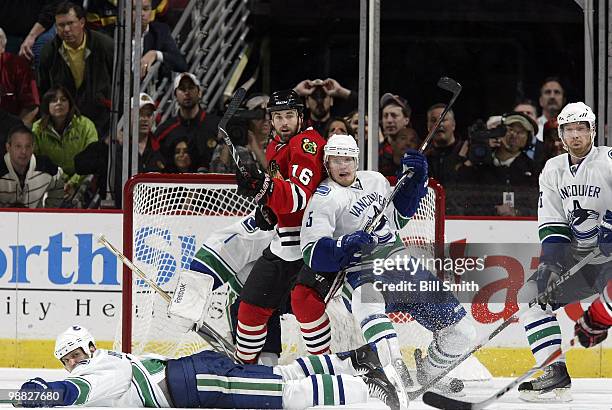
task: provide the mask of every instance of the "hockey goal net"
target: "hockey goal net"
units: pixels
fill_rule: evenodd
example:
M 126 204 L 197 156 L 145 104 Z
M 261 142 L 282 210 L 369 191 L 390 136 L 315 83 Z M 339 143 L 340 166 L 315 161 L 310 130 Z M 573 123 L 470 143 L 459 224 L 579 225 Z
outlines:
M 237 194 L 234 176 L 214 174 L 138 174 L 126 184 L 124 198 L 124 254 L 163 289 L 170 294 L 174 291 L 176 274 L 181 267 L 188 268 L 193 256 L 211 233 L 230 224 L 253 211 L 256 206 L 250 200 Z M 196 352 L 209 346 L 194 332 L 183 333 L 176 329 L 176 324 L 166 314 L 166 302 L 145 283 L 125 268 L 123 279 L 122 325 L 117 334 L 115 348 L 138 354 L 155 353 L 170 357 L 176 357 Z M 437 246 L 444 245 L 444 193 L 442 187 L 432 180 L 429 185 L 428 194 L 422 201 L 416 214 L 401 232 L 403 242 L 421 255 L 438 256 Z M 333 334 L 332 351 L 341 351 L 357 347 L 364 343 L 359 328 L 338 297 L 330 305 Z M 397 327 L 404 356 L 409 363 L 415 347 L 426 347 L 431 339 L 430 335 L 404 313 L 395 313 L 390 315 Z M 232 292 L 225 286 L 215 291 L 206 322 L 231 341 L 226 308 L 232 299 Z M 283 353 L 280 362 L 286 362 L 305 352 L 295 319 L 291 314 L 282 317 Z

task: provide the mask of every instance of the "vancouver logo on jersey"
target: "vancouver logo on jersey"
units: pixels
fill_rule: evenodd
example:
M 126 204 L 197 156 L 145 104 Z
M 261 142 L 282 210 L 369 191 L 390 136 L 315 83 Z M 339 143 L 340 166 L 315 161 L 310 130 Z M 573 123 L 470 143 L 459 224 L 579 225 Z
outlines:
M 598 211 L 591 209 L 586 209 L 582 208 L 578 200 L 573 200 L 574 209 L 568 213 L 568 218 L 573 235 L 576 239 L 583 240 L 596 237 L 598 233 L 598 223 L 600 215 Z

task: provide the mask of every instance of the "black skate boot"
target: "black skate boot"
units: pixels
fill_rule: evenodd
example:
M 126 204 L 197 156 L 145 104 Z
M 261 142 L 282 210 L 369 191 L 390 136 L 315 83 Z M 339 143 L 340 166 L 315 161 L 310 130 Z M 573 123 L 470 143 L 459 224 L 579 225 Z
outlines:
M 532 402 L 568 402 L 572 400 L 571 391 L 571 379 L 567 371 L 565 362 L 556 362 L 545 368 L 544 374 L 537 378 L 530 381 L 521 383 L 518 388 L 519 392 L 519 398 L 525 401 Z
M 400 403 L 396 389 L 386 376 L 384 372 L 380 369 L 374 369 L 364 375 L 360 376 L 364 381 L 368 388 L 368 392 L 369 396 L 380 400 L 393 410 L 400 410 Z
M 445 394 L 449 394 L 460 395 L 464 388 L 464 384 L 461 380 L 446 376 L 435 383 L 431 388 Z M 415 349 L 414 355 L 417 371 L 417 382 L 422 386 L 428 384 L 429 380 L 433 379 L 436 375 L 427 371 L 425 367 L 425 362 L 426 358 L 423 355 L 421 349 Z
M 365 344 L 357 349 L 345 352 L 339 353 L 337 355 L 339 359 L 343 360 L 350 358 L 352 366 L 355 370 L 357 375 L 363 375 L 373 370 L 381 367 L 381 364 L 379 360 L 378 355 L 369 344 Z

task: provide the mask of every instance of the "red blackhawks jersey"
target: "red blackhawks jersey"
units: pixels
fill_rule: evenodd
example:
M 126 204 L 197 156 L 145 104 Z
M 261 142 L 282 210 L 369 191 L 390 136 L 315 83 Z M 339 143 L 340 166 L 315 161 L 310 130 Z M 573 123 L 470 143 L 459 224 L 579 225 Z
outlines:
M 300 247 L 300 231 L 304 209 L 319 184 L 325 177 L 323 162 L 323 148 L 326 142 L 320 134 L 310 128 L 292 137 L 287 143 L 282 143 L 275 138 L 271 140 L 266 149 L 266 155 L 269 165 L 269 175 L 274 178 L 274 186 L 267 204 L 274 212 L 278 218 L 277 233 L 273 238 L 270 247 L 271 252 L 282 259 L 288 261 L 293 261 L 302 258 Z

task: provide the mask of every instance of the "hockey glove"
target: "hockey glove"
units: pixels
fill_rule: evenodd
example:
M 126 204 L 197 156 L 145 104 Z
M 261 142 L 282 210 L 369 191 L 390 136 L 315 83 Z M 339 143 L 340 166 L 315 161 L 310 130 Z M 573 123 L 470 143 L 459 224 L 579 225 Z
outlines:
M 555 263 L 551 263 L 541 262 L 538 266 L 535 277 L 537 285 L 538 293 L 540 295 L 547 290 L 548 286 L 553 286 L 553 289 L 546 295 L 540 297 L 539 303 L 542 305 L 550 304 L 553 308 L 558 305 L 559 289 L 554 284 L 563 272 L 564 268 L 560 265 Z
M 362 230 L 358 230 L 358 231 L 339 237 L 336 243 L 335 255 L 340 262 L 340 266 L 345 267 L 353 263 L 357 263 L 361 260 L 361 256 L 371 253 L 377 244 L 377 238 L 374 236 L 369 234 Z M 360 255 L 355 255 L 358 251 Z
M 409 149 L 404 155 L 401 161 L 403 168 L 402 173 L 398 174 L 398 180 L 402 175 L 406 171 L 412 172 L 412 176 L 407 178 L 400 189 L 395 196 L 393 200 L 394 206 L 403 217 L 412 217 L 415 213 L 419 206 L 421 199 L 427 195 L 428 165 L 425 156 L 417 151 Z
M 66 381 L 52 382 L 48 382 L 38 377 L 27 381 L 21 386 L 19 391 L 21 398 L 19 404 L 22 407 L 43 407 L 66 406 L 74 403 L 78 395 L 77 388 L 72 384 Z
M 607 210 L 605 214 L 599 227 L 598 242 L 599 248 L 602 254 L 609 257 L 612 253 L 612 210 Z
M 276 216 L 270 207 L 264 205 L 256 208 L 255 217 L 255 221 L 256 225 L 260 230 L 265 231 L 270 231 L 274 229 L 278 221 Z
M 590 307 L 583 315 L 582 317 L 577 320 L 574 329 L 576 335 L 581 345 L 586 348 L 592 347 L 600 343 L 606 339 L 608 334 L 609 325 L 597 323 L 591 314 L 592 312 Z
M 244 176 L 239 169 L 236 174 L 238 187 L 237 191 L 239 195 L 254 198 L 255 202 L 261 205 L 265 205 L 273 189 L 273 183 L 270 177 L 265 173 L 259 171 L 254 167 L 248 171 L 248 175 Z

